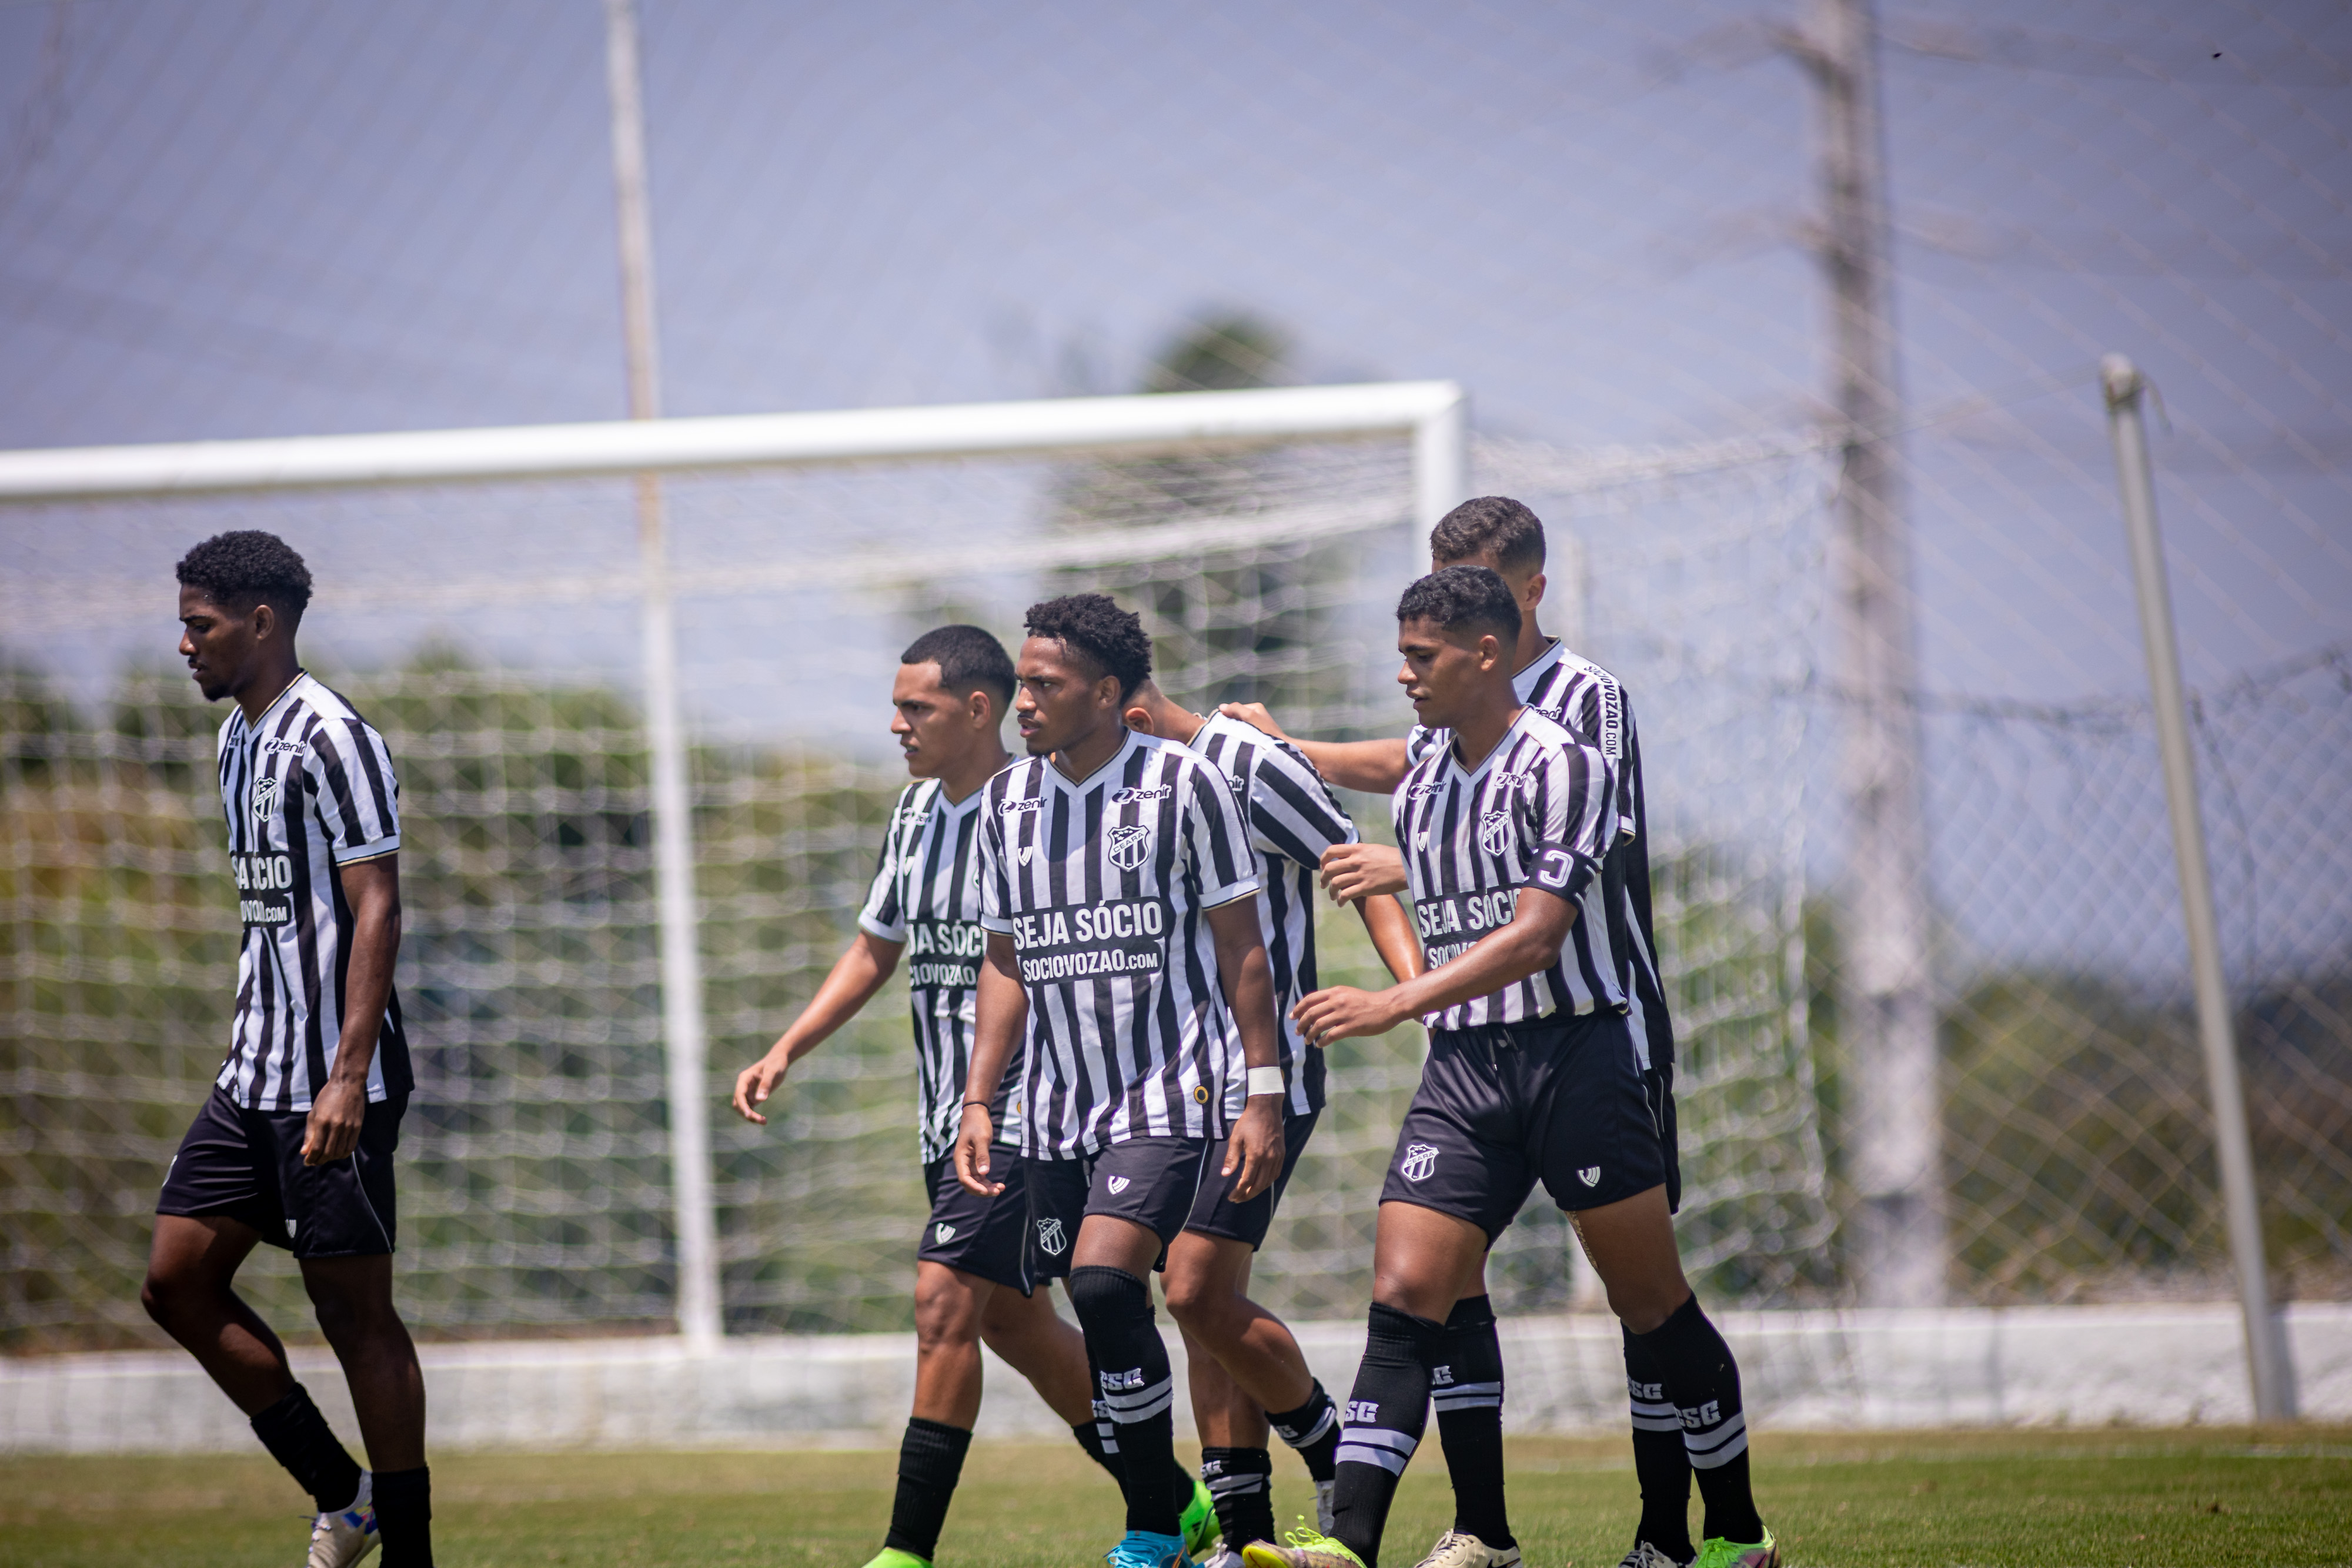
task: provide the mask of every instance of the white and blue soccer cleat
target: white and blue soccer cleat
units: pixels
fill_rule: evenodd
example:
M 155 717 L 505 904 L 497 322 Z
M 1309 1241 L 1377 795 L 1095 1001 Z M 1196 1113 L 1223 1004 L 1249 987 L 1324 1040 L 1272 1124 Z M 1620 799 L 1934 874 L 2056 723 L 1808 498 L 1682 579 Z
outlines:
M 372 1498 L 372 1477 L 363 1471 L 360 1490 L 352 1502 L 342 1510 L 318 1514 L 314 1520 L 306 1568 L 352 1568 L 381 1544 Z

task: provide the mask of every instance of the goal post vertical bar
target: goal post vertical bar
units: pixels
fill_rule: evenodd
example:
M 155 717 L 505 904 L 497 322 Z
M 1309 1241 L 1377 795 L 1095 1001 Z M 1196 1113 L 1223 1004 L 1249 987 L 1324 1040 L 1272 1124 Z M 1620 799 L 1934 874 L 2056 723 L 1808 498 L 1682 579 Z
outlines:
M 2110 353 L 2101 367 L 2165 780 L 2202 1051 L 2208 1075 L 2227 1235 L 2238 1280 L 2254 1413 L 2259 1421 L 2293 1419 L 2294 1404 L 2290 1354 L 2271 1302 L 2247 1114 L 2220 944 L 2168 584 L 2155 507 L 2152 467 L 2141 407 L 2146 381 L 2127 358 Z
M 721 1331 L 706 1077 L 707 1041 L 699 959 L 691 814 L 673 596 L 667 558 L 666 517 L 660 480 L 650 472 L 635 478 L 642 578 L 642 622 L 658 918 L 658 944 L 677 1272 L 676 1312 L 680 1333 L 694 1350 L 714 1347 Z M 659 373 L 638 30 L 634 0 L 605 0 L 608 84 L 630 418 L 660 418 Z
M 1419 418 L 1413 423 L 1412 456 L 1417 540 L 1423 539 L 1449 510 L 1468 497 L 1470 486 L 1466 394 L 1454 388 L 1452 398 Z

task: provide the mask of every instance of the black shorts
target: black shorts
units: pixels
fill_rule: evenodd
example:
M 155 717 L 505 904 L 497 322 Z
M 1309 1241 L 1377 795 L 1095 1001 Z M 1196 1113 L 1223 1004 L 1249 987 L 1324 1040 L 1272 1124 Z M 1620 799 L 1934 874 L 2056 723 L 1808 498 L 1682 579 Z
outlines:
M 1155 1232 L 1162 1243 L 1160 1264 L 1164 1265 L 1167 1244 L 1185 1227 L 1198 1191 L 1208 1140 L 1147 1136 L 1108 1145 L 1095 1155 L 1063 1160 L 1025 1159 L 1029 1227 L 1024 1249 L 1025 1288 L 1067 1275 L 1076 1235 L 1084 1217 L 1100 1214 L 1131 1221 Z
M 952 1156 L 927 1163 L 923 1171 L 932 1207 L 916 1256 L 919 1261 L 929 1261 L 1026 1292 L 1022 1265 L 1027 1211 L 1025 1164 L 1015 1152 L 999 1145 L 992 1151 L 992 1178 L 1003 1182 L 1005 1191 L 991 1197 L 973 1194 L 954 1176 Z
M 1246 1203 L 1235 1204 L 1228 1197 L 1240 1171 L 1230 1178 L 1220 1175 L 1226 1155 L 1227 1142 L 1221 1139 L 1210 1144 L 1205 1154 L 1199 1187 L 1184 1229 L 1203 1235 L 1245 1241 L 1255 1249 L 1261 1247 L 1290 1178 L 1320 1116 L 1319 1111 L 1286 1116 L 1284 1124 L 1285 1155 L 1280 1171 L 1273 1186 Z
M 1659 1131 L 1665 1173 L 1664 1181 L 1670 1214 L 1678 1212 L 1682 1187 L 1678 1145 L 1678 1119 L 1673 1090 L 1673 1069 L 1671 1065 L 1644 1069 L 1642 1074 L 1645 1096 L 1654 1122 Z
M 1538 1179 L 1560 1209 L 1573 1211 L 1612 1204 L 1665 1182 L 1661 1131 L 1654 1120 L 1629 1026 L 1622 1014 L 1608 1012 L 1433 1034 L 1420 1085 L 1405 1115 L 1380 1200 L 1412 1203 L 1480 1225 L 1491 1241 L 1508 1228 Z
M 396 1207 L 393 1161 L 406 1097 L 367 1103 L 358 1146 L 352 1155 L 329 1165 L 308 1167 L 300 1155 L 309 1113 L 277 1113 L 241 1107 L 216 1086 L 188 1130 L 166 1174 L 156 1209 L 159 1215 L 194 1217 L 226 1215 L 251 1226 L 268 1244 L 289 1249 L 298 1259 L 380 1255 L 394 1251 Z

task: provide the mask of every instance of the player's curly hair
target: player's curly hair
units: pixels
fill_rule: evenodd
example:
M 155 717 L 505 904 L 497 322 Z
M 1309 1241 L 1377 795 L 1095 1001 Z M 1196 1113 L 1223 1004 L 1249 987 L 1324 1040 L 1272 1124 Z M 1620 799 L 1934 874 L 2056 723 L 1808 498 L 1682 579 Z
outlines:
M 274 534 L 259 530 L 227 530 L 199 542 L 176 564 L 177 582 L 196 589 L 219 608 L 243 615 L 265 601 L 292 628 L 298 626 L 312 595 L 312 578 L 300 555 Z
M 1487 566 L 1448 566 L 1416 580 L 1406 589 L 1397 606 L 1398 622 L 1428 621 L 1456 636 L 1494 634 L 1507 652 L 1515 643 L 1521 627 L 1521 612 L 1507 582 Z
M 1081 593 L 1034 603 L 1026 612 L 1025 625 L 1031 635 L 1058 641 L 1101 674 L 1118 679 L 1122 702 L 1151 674 L 1151 645 L 1139 614 L 1120 609 L 1109 596 L 1099 593 Z
M 1433 565 L 1463 563 L 1482 556 L 1489 556 L 1500 569 L 1516 573 L 1533 573 L 1544 566 L 1547 551 L 1543 526 L 1532 510 L 1520 501 L 1504 497 L 1480 497 L 1465 502 L 1449 511 L 1432 530 L 1429 543 Z

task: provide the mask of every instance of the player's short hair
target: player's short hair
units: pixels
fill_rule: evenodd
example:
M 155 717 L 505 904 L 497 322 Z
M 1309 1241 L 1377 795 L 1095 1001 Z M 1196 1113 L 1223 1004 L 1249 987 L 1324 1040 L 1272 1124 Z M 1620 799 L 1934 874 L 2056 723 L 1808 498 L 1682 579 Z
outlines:
M 1543 526 L 1532 510 L 1520 501 L 1504 497 L 1483 497 L 1465 501 L 1447 513 L 1432 530 L 1429 542 L 1433 564 L 1444 566 L 1490 554 L 1501 570 L 1516 574 L 1533 573 L 1544 566 L 1547 551 Z
M 918 638 L 901 655 L 901 664 L 938 664 L 941 686 L 959 696 L 984 689 L 994 698 L 1000 719 L 1010 707 L 1016 682 L 1013 663 L 999 641 L 986 630 L 971 624 L 956 623 L 935 628 Z
M 1495 635 L 1507 651 L 1514 645 L 1521 628 L 1521 615 L 1515 595 L 1501 576 L 1486 566 L 1447 566 L 1416 580 L 1406 589 L 1397 606 L 1398 622 L 1427 621 L 1455 635 Z
M 1026 612 L 1025 627 L 1033 636 L 1061 642 L 1065 649 L 1092 665 L 1101 674 L 1118 679 L 1122 703 L 1151 673 L 1151 645 L 1139 614 L 1120 609 L 1109 596 L 1090 591 L 1034 603 Z
M 300 555 L 273 533 L 246 529 L 221 532 L 196 544 L 175 566 L 178 583 L 197 590 L 219 608 L 243 615 L 265 601 L 292 627 L 298 627 L 312 594 L 312 579 Z

